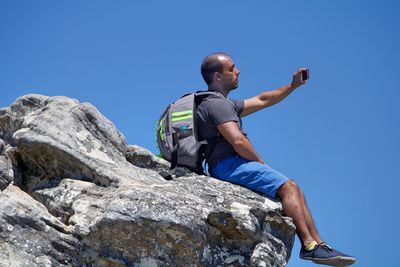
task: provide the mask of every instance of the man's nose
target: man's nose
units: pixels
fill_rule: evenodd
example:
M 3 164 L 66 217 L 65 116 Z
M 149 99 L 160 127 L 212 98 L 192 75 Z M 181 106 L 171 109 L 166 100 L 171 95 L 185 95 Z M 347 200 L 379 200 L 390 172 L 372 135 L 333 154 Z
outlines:
M 237 67 L 236 69 L 236 75 L 239 76 L 240 72 L 240 71 Z

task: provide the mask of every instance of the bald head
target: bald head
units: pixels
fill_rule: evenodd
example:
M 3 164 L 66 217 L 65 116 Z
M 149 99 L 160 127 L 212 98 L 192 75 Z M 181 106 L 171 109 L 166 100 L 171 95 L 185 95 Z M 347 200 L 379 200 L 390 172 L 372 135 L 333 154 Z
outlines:
M 209 86 L 212 82 L 214 73 L 217 72 L 221 73 L 223 70 L 225 65 L 223 64 L 227 61 L 231 59 L 229 55 L 225 53 L 214 53 L 209 55 L 203 60 L 203 62 L 201 68 L 201 73 L 205 81 Z

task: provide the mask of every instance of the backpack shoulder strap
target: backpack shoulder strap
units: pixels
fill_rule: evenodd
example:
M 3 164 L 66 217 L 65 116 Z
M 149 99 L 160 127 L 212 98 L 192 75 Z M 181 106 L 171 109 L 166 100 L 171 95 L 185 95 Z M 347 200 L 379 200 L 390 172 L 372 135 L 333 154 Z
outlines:
M 197 96 L 203 96 L 212 95 L 224 97 L 218 92 L 216 91 L 198 91 L 194 94 Z

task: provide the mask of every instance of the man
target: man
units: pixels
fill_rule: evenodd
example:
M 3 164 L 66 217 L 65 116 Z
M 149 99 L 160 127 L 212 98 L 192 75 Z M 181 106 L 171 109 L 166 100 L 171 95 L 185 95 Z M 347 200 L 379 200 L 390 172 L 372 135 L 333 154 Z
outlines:
M 301 78 L 301 72 L 306 69 L 299 69 L 293 76 L 292 83 L 271 91 L 266 91 L 254 97 L 240 101 L 231 100 L 227 98 L 230 92 L 238 87 L 238 77 L 240 72 L 229 55 L 222 53 L 215 53 L 207 56 L 202 63 L 201 70 L 202 75 L 208 86 L 208 90 L 218 92 L 219 96 L 209 96 L 200 103 L 197 113 L 199 130 L 202 138 L 207 139 L 219 138 L 216 143 L 206 148 L 206 156 L 209 168 L 209 173 L 215 178 L 241 185 L 272 198 L 280 198 L 286 215 L 292 217 L 296 228 L 296 232 L 302 244 L 302 248 L 300 252 L 300 258 L 322 264 L 346 266 L 355 262 L 355 258 L 344 254 L 333 249 L 322 240 L 317 231 L 303 193 L 294 181 L 265 164 L 248 139 L 242 127 L 241 117 L 243 117 L 275 104 L 281 101 L 297 88 L 306 83 Z

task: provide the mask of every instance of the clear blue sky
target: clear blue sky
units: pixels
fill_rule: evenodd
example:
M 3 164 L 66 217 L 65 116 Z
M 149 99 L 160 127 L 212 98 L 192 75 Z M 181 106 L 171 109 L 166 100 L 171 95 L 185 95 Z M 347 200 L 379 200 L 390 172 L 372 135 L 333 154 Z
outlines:
M 200 75 L 200 62 L 209 52 L 222 51 L 230 53 L 241 72 L 239 88 L 230 95 L 238 100 L 290 83 L 292 74 L 298 68 L 304 66 L 311 68 L 311 80 L 307 85 L 298 89 L 283 102 L 244 119 L 244 125 L 254 145 L 265 161 L 298 182 L 305 192 L 321 235 L 333 246 L 357 257 L 358 261 L 355 266 L 370 267 L 383 266 L 387 267 L 398 266 L 400 183 L 399 171 L 400 163 L 399 87 L 400 37 L 400 1 L 356 1 L 352 0 L 332 1 L 237 1 L 148 1 L 24 1 L 0 0 L 0 107 L 8 106 L 19 96 L 30 93 L 49 95 L 63 95 L 92 103 L 121 130 L 130 144 L 137 144 L 157 152 L 154 140 L 154 127 L 159 115 L 167 104 L 186 92 L 207 89 Z M 289 267 L 313 266 L 298 259 L 299 244 L 297 240 Z

